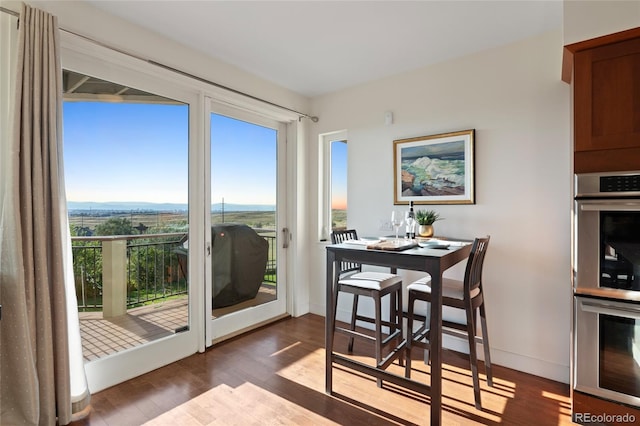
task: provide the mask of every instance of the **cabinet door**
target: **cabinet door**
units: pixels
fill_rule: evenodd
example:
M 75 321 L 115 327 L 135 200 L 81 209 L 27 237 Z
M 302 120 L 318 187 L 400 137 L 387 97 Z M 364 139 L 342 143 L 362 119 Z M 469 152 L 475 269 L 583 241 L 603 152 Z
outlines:
M 640 169 L 640 37 L 582 51 L 575 53 L 574 84 L 575 166 L 576 172 Z

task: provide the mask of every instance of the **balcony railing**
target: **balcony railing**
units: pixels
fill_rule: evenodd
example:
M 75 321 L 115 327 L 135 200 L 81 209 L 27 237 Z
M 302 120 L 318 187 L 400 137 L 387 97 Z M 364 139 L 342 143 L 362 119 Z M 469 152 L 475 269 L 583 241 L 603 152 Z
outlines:
M 166 233 L 160 234 L 109 236 L 72 237 L 73 262 L 78 306 L 81 311 L 102 310 L 105 317 L 117 316 L 125 313 L 126 309 L 181 295 L 188 293 L 185 241 L 187 237 L 187 233 Z M 276 251 L 275 234 L 274 230 L 256 229 L 259 234 L 269 242 L 268 260 L 263 282 L 276 284 Z

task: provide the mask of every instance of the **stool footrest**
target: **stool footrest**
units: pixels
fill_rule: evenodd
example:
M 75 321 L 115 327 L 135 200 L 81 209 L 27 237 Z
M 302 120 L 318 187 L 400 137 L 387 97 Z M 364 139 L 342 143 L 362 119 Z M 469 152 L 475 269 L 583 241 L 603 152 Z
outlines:
M 406 339 L 400 345 L 396 347 L 384 358 L 378 363 L 377 367 L 379 368 L 386 369 L 393 361 L 399 357 L 403 356 L 403 352 L 406 344 Z M 400 365 L 404 364 L 401 361 Z
M 383 339 L 382 344 L 383 347 L 390 343 L 393 340 L 398 338 L 398 336 L 401 336 L 401 330 L 397 329 L 394 331 L 385 338 Z
M 337 332 L 354 337 L 357 337 L 372 341 L 376 340 L 374 336 L 367 335 L 367 334 L 352 330 L 340 327 L 336 327 L 335 330 Z
M 412 334 L 412 340 L 416 343 L 420 343 L 425 344 L 421 342 L 424 338 L 425 339 L 429 340 L 428 337 L 430 331 L 431 330 L 423 325 L 424 326 L 420 327 L 417 331 Z
M 375 324 L 375 319 L 368 317 L 364 316 L 356 315 L 355 319 L 358 321 L 366 322 L 368 323 Z M 380 322 L 382 326 L 389 327 L 397 327 L 397 324 L 394 322 L 385 320 L 381 320 Z
M 373 341 L 377 339 L 373 336 L 360 332 L 353 330 L 348 329 L 341 327 L 336 327 L 335 331 L 343 334 L 361 338 Z M 397 329 L 383 339 L 382 344 L 383 347 L 390 343 L 393 339 L 397 339 L 400 334 L 401 334 L 401 330 Z

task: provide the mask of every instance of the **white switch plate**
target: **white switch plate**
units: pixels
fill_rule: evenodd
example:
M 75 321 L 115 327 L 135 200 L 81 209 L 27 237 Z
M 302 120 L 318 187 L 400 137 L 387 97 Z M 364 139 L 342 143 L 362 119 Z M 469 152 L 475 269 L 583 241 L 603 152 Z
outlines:
M 385 125 L 387 125 L 388 126 L 393 124 L 393 115 L 392 111 L 386 111 L 384 114 L 384 119 Z

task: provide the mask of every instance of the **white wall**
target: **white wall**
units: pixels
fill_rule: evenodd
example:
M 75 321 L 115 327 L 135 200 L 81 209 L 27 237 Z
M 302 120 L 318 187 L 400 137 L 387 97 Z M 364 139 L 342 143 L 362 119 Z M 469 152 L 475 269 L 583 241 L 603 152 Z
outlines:
M 379 228 L 379 221 L 387 218 L 393 207 L 393 181 L 392 142 L 397 139 L 476 128 L 476 205 L 433 205 L 446 219 L 435 223 L 436 234 L 466 238 L 488 234 L 492 237 L 485 265 L 485 287 L 493 362 L 565 382 L 569 380 L 569 344 L 571 297 L 570 270 L 571 149 L 570 138 L 570 87 L 561 81 L 562 31 L 558 30 L 528 40 L 317 98 L 313 100 L 313 112 L 321 118 L 313 128 L 310 140 L 317 140 L 318 133 L 348 129 L 348 195 L 349 199 L 348 226 L 357 228 L 360 235 L 385 235 Z M 325 257 L 324 244 L 311 244 L 311 311 L 324 315 Z M 394 111 L 394 125 L 384 127 L 383 112 Z M 307 168 L 315 175 L 317 160 L 311 157 Z M 311 179 L 309 193 L 316 194 L 317 180 Z M 461 279 L 464 269 L 457 267 L 450 272 Z M 317 197 L 312 195 L 310 211 L 316 211 Z
M 640 0 L 627 0 L 621 1 L 617 0 L 583 1 L 572 0 L 563 2 L 564 16 L 564 45 L 570 44 L 637 27 L 640 26 Z

